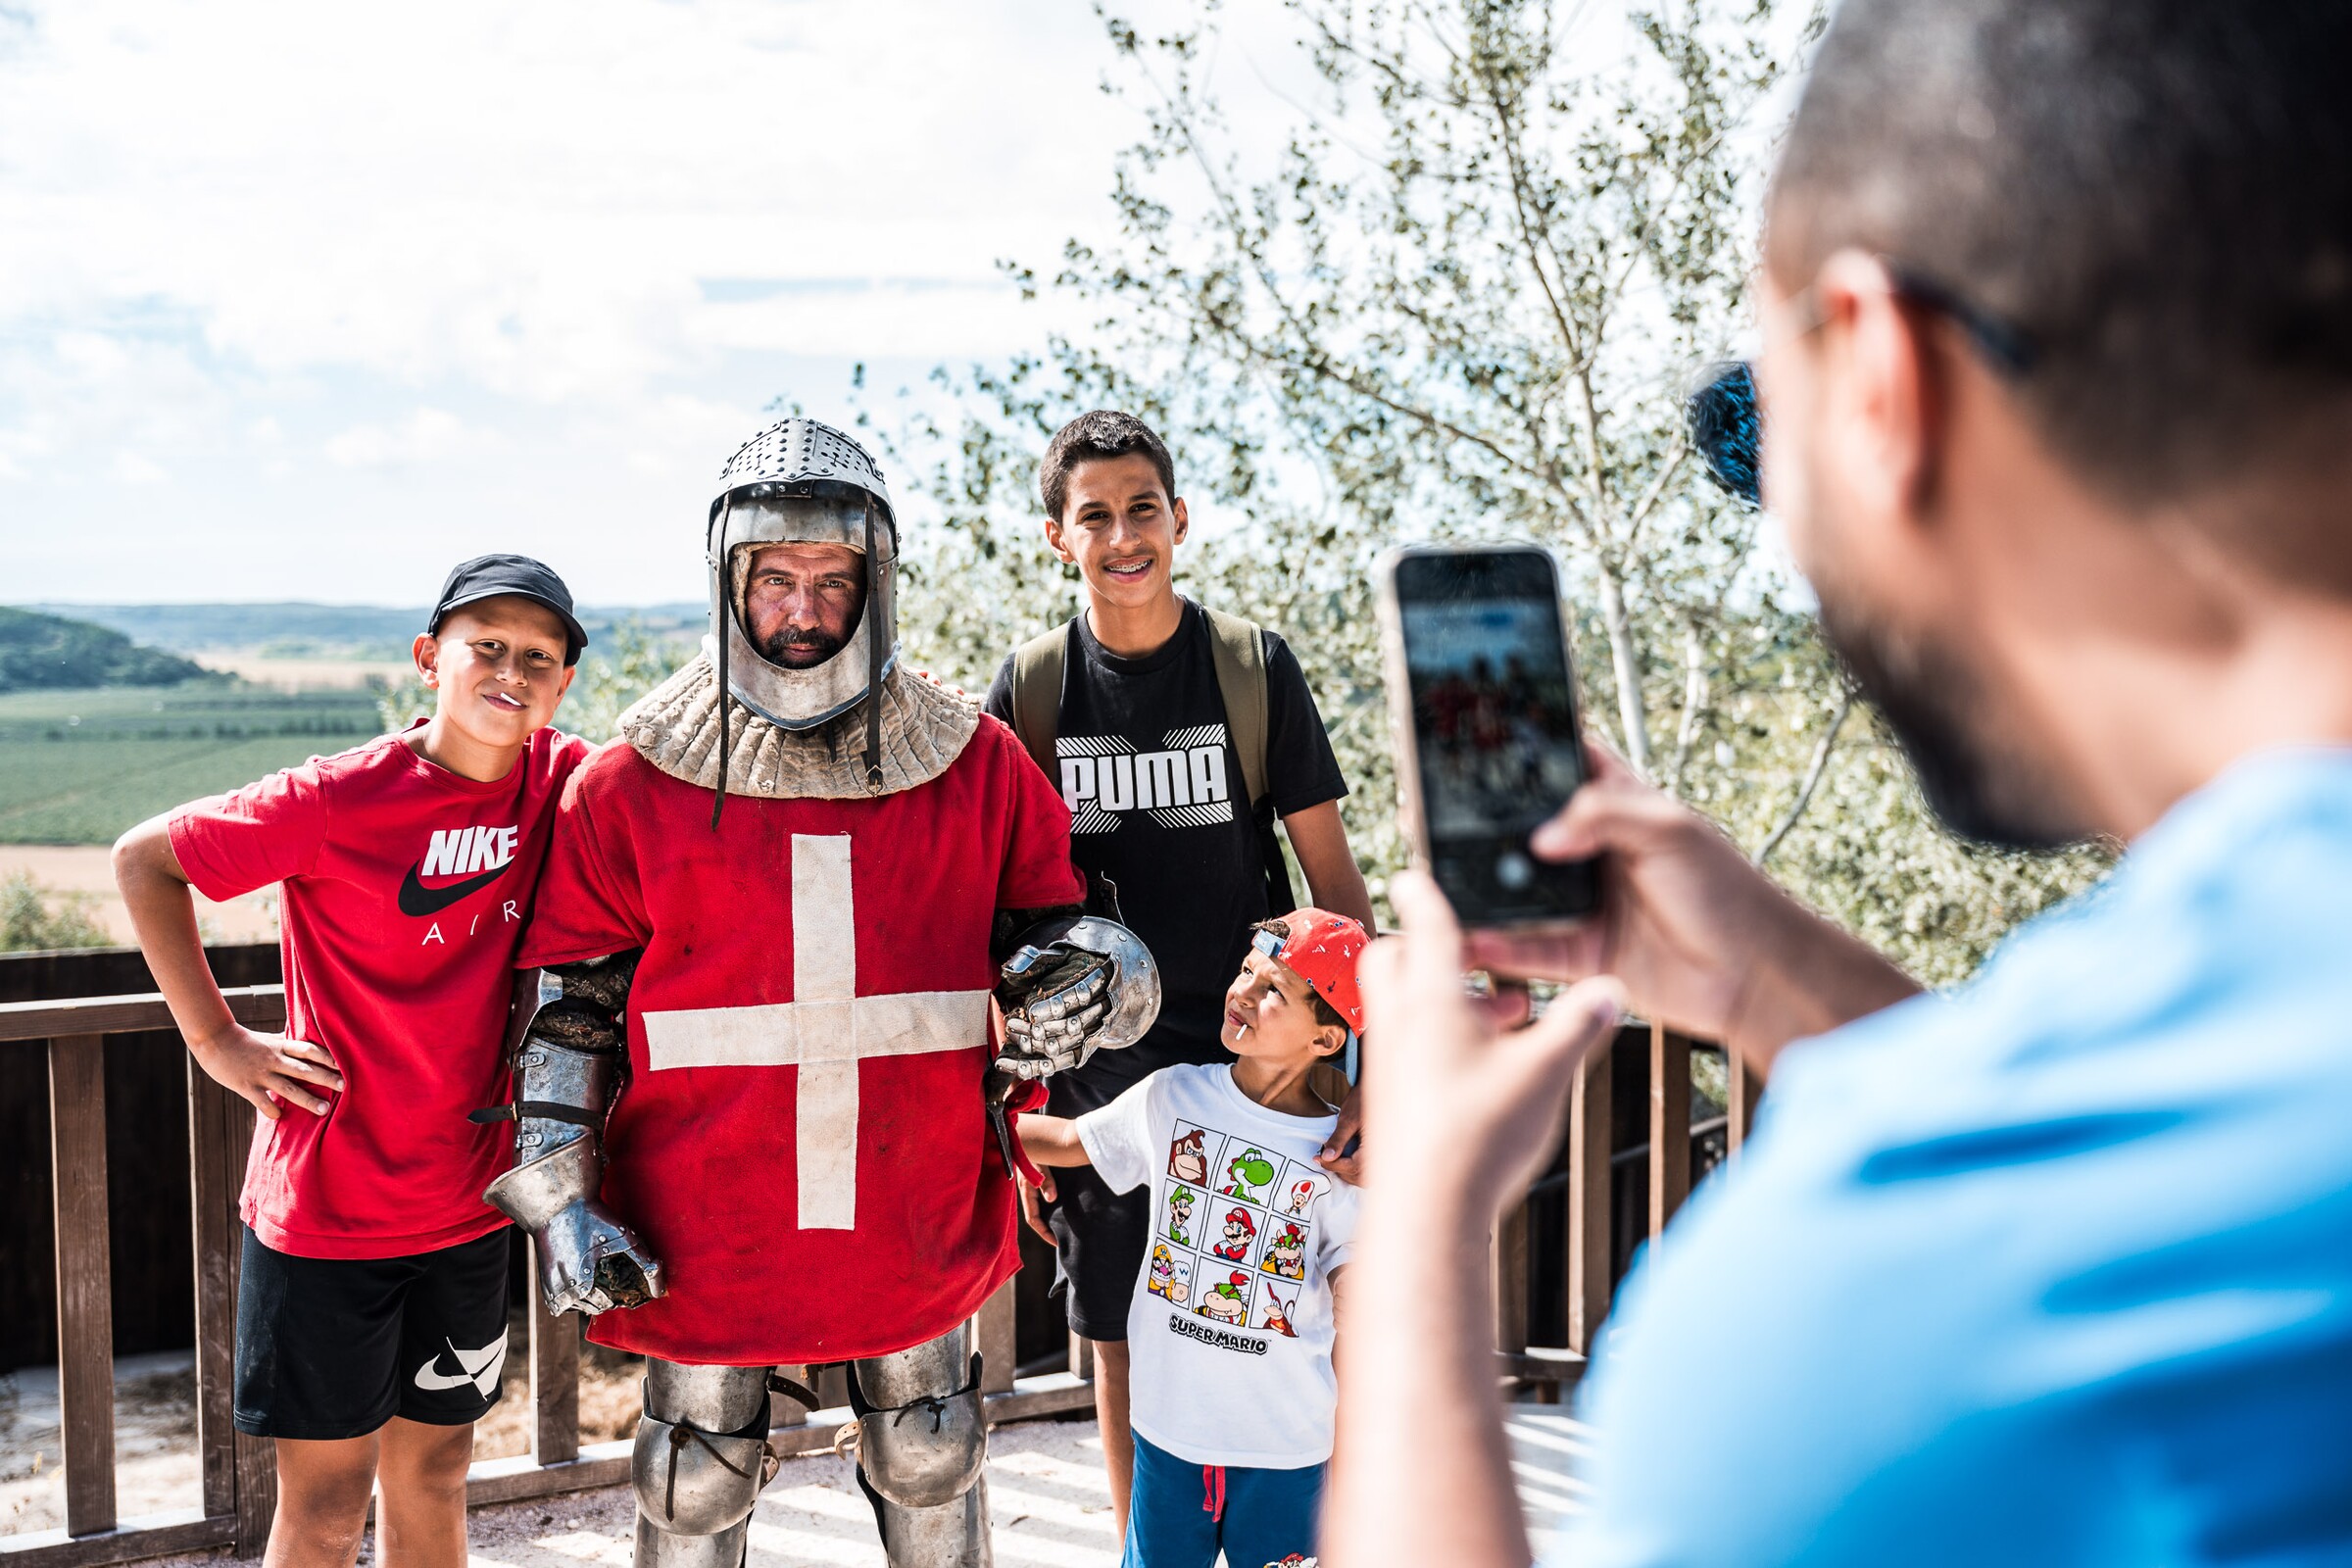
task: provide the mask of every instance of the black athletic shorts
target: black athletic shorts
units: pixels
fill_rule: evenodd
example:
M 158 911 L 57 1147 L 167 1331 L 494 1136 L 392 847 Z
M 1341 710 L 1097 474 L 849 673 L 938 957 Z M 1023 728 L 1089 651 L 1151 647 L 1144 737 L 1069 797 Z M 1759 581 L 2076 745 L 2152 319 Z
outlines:
M 1128 1312 L 1138 1286 L 1151 1230 L 1151 1183 L 1125 1193 L 1112 1193 L 1089 1166 L 1058 1168 L 1054 1174 L 1058 1198 L 1046 1206 L 1048 1223 L 1057 1242 L 1054 1291 L 1063 1293 L 1070 1330 L 1093 1341 L 1125 1341 L 1128 1337 Z
M 396 1415 L 423 1424 L 453 1426 L 474 1422 L 498 1400 L 507 1344 L 510 1228 L 504 1227 L 469 1242 L 425 1253 L 379 1259 L 324 1259 L 291 1255 L 271 1250 L 245 1228 L 237 1309 L 234 1425 L 248 1435 L 298 1440 L 335 1440 L 368 1436 Z

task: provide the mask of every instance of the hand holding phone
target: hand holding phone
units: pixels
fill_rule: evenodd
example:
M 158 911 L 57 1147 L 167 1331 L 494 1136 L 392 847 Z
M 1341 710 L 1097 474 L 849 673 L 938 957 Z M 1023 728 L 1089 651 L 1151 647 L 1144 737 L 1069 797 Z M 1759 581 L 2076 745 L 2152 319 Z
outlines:
M 1586 778 L 1586 763 L 1555 564 L 1537 547 L 1420 547 L 1396 551 L 1381 564 L 1378 596 L 1398 761 L 1400 807 L 1417 863 L 1433 875 L 1466 927 L 1505 929 L 1563 925 L 1593 912 L 1599 899 L 1593 861 L 1546 862 L 1530 853 L 1530 835 L 1559 810 Z

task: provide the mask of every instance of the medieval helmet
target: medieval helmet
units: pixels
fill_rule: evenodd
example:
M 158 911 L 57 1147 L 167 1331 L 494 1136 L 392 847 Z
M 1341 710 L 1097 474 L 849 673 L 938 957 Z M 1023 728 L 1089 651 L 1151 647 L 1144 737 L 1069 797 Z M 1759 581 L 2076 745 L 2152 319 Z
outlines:
M 815 420 L 791 416 L 765 428 L 738 449 L 725 465 L 706 524 L 713 655 L 724 691 L 755 712 L 785 729 L 808 729 L 843 713 L 879 689 L 897 655 L 895 597 L 898 528 L 887 487 L 872 457 L 849 435 Z M 865 604 L 858 624 L 839 653 L 809 669 L 792 669 L 768 661 L 745 634 L 743 623 L 750 561 L 760 547 L 782 543 L 836 544 L 858 551 L 864 564 Z M 880 779 L 880 706 L 869 702 L 866 759 L 869 779 Z M 726 738 L 721 702 L 722 779 Z

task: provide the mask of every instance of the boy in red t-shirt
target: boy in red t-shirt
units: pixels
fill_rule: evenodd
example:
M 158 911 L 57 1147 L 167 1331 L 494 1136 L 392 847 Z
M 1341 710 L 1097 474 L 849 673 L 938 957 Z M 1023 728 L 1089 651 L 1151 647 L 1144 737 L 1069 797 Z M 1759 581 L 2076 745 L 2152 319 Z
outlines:
M 381 1476 L 380 1547 L 388 1568 L 464 1568 L 466 1481 L 473 1423 L 496 1401 L 506 1344 L 508 1223 L 480 1195 L 507 1162 L 506 1139 L 467 1114 L 507 1099 L 506 1029 L 514 989 L 513 968 L 564 782 L 593 748 L 548 727 L 586 641 L 560 577 L 529 558 L 487 555 L 457 567 L 412 652 L 437 711 L 405 731 L 183 807 L 132 829 L 115 846 L 115 871 L 151 969 L 198 1064 L 261 1113 L 240 1201 L 245 1227 L 237 1315 L 234 1418 L 238 1431 L 274 1438 L 280 1490 L 267 1559 L 270 1568 L 348 1568 L 356 1557 L 371 1490 Z M 205 962 L 189 887 L 220 901 L 280 883 L 286 1033 L 260 1035 L 235 1023 Z

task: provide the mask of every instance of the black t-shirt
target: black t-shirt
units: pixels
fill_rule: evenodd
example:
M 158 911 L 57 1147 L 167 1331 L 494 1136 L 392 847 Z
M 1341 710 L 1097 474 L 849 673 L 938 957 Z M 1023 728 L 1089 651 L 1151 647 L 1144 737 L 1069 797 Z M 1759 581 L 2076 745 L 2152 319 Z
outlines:
M 1132 1049 L 1098 1053 L 1085 1067 L 1051 1078 L 1054 1112 L 1071 1115 L 1103 1103 L 1162 1065 L 1228 1059 L 1218 1038 L 1225 991 L 1239 970 L 1250 924 L 1280 912 L 1267 908 L 1265 860 L 1217 683 L 1205 614 L 1188 599 L 1177 633 L 1159 650 L 1136 660 L 1109 655 L 1097 640 L 1082 613 L 1071 622 L 1056 734 L 1057 785 L 1073 814 L 1072 858 L 1080 869 L 1114 882 L 1125 921 L 1150 948 L 1160 969 L 1164 1002 L 1154 1028 Z M 1264 632 L 1267 687 L 1266 791 L 1277 815 L 1286 815 L 1343 797 L 1348 790 L 1301 670 L 1280 636 Z M 1008 657 L 990 688 L 986 710 L 1010 724 L 1012 662 Z

